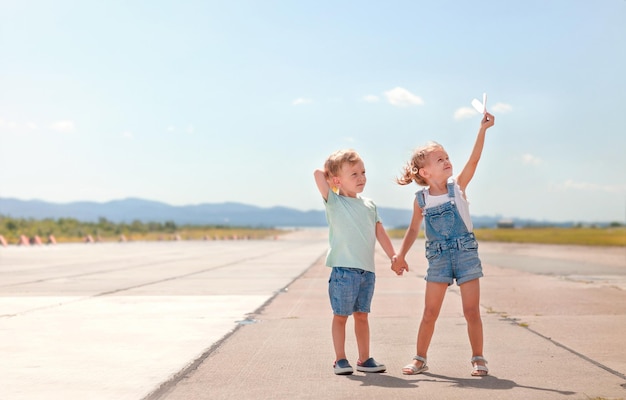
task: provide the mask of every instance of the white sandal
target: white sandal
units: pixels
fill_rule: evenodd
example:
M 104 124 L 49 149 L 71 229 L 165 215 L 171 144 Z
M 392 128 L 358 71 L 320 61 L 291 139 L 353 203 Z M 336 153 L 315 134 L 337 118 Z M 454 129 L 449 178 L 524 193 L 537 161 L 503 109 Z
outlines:
M 475 356 L 473 357 L 472 357 L 470 362 L 472 363 L 473 367 L 473 369 L 471 373 L 472 376 L 484 376 L 488 375 L 489 370 L 486 365 L 488 363 L 486 359 L 482 356 Z M 477 361 L 482 361 L 486 364 L 484 365 L 477 364 Z
M 422 366 L 418 367 L 413 363 L 406 365 L 403 369 L 402 373 L 405 375 L 415 375 L 419 374 L 428 370 L 427 362 L 426 358 L 417 355 L 412 359 L 414 360 L 422 362 Z M 411 371 L 406 371 L 406 370 L 410 370 Z

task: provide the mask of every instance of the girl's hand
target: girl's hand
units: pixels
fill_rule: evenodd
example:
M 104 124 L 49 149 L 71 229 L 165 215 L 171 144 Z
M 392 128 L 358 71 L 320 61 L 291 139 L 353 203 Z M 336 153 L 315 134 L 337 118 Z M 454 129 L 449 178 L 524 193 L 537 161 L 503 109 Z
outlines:
M 394 257 L 392 260 L 392 264 L 391 268 L 398 276 L 403 275 L 404 270 L 409 271 L 408 265 L 404 259 L 405 258 L 399 259 L 398 257 Z
M 481 128 L 487 129 L 495 125 L 495 117 L 491 114 L 487 112 L 486 112 L 481 122 Z

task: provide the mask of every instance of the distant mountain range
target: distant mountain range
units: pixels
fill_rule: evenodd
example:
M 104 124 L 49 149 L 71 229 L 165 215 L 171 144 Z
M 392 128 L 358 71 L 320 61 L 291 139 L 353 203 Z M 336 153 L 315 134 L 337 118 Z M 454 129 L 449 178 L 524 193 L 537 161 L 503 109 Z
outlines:
M 324 210 L 302 211 L 281 206 L 265 208 L 234 202 L 180 206 L 173 206 L 161 202 L 132 198 L 101 203 L 84 201 L 67 203 L 54 203 L 36 200 L 22 200 L 10 198 L 0 198 L 0 216 L 30 219 L 47 219 L 71 218 L 86 222 L 97 222 L 101 217 L 116 223 L 125 222 L 129 223 L 136 220 L 143 222 L 162 222 L 172 221 L 179 225 L 212 225 L 270 227 L 311 227 L 327 225 Z M 411 219 L 412 210 L 408 210 L 379 207 L 379 212 L 386 228 L 406 227 Z M 502 217 L 473 216 L 474 227 L 495 227 Z M 546 225 L 550 223 L 523 219 L 511 219 L 515 226 L 534 225 Z M 574 223 L 553 224 L 552 225 L 570 226 Z

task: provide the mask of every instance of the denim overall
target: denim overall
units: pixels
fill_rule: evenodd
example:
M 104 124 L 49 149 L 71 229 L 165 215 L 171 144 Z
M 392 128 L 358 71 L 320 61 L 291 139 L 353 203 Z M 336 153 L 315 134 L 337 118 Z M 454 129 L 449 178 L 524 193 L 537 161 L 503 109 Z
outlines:
M 424 226 L 426 237 L 425 252 L 429 265 L 425 279 L 432 282 L 443 282 L 451 285 L 455 278 L 458 285 L 483 276 L 481 263 L 478 254 L 478 244 L 473 233 L 469 232 L 455 204 L 454 182 L 449 182 L 447 186 L 450 201 L 431 208 L 425 209 L 425 199 L 424 190 L 420 190 L 416 195 L 419 207 L 423 210 Z

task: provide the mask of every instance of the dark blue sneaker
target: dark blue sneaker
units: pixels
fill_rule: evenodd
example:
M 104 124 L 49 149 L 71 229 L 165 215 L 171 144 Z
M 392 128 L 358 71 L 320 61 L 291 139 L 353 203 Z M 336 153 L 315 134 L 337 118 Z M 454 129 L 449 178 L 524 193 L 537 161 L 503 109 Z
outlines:
M 334 373 L 337 375 L 350 375 L 353 373 L 353 369 L 348 360 L 344 359 L 341 359 L 334 362 Z
M 357 371 L 364 372 L 382 372 L 386 371 L 386 366 L 383 364 L 378 363 L 372 358 L 370 358 L 362 362 L 359 359 L 357 362 L 357 368 L 356 366 Z

